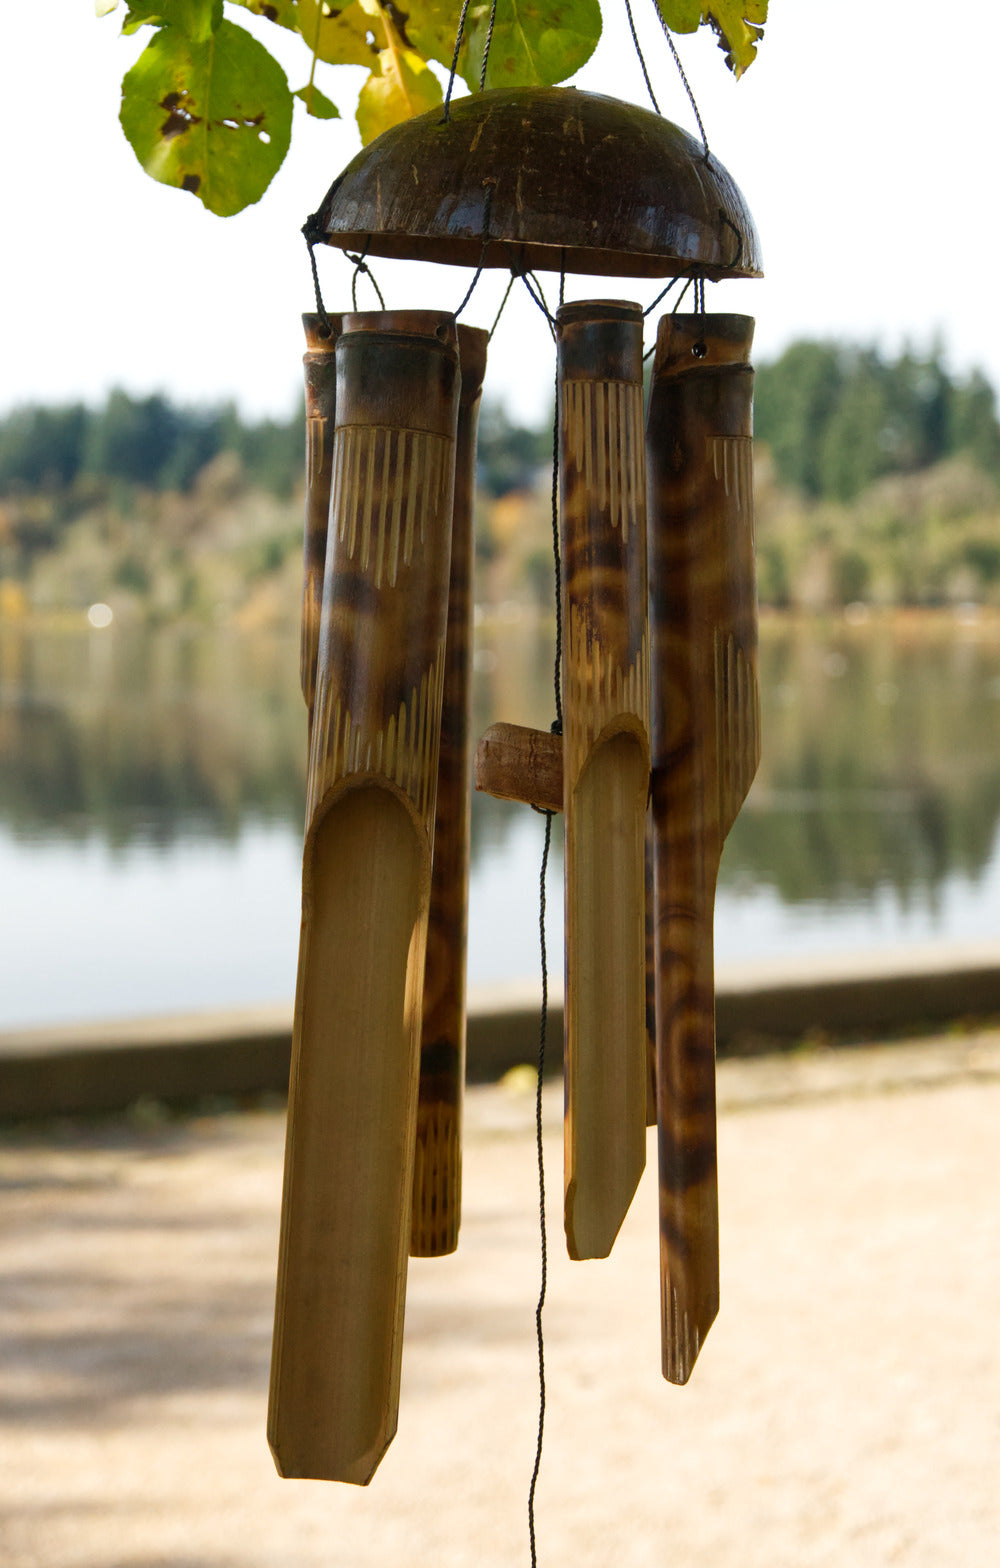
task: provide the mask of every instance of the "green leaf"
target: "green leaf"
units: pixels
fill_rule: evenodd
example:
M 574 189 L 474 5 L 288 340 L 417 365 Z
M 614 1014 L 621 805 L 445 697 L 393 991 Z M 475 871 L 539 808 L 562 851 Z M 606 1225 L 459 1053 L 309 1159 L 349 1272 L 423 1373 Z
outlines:
M 389 127 L 432 108 L 442 101 L 442 90 L 439 81 L 420 56 L 410 49 L 389 47 L 379 52 L 378 65 L 361 89 L 357 111 L 357 117 L 362 143 L 366 145 Z
M 298 31 L 297 0 L 233 0 L 233 3 L 238 4 L 252 13 L 262 17 L 283 28 L 294 31 Z
M 296 91 L 293 96 L 304 103 L 309 114 L 316 118 L 325 119 L 340 118 L 339 109 L 313 84 L 307 84 L 307 86 Z
M 756 57 L 758 43 L 763 36 L 763 24 L 767 21 L 768 0 L 658 0 L 660 13 L 669 28 L 677 32 L 691 32 L 701 25 L 710 25 L 719 37 L 719 47 L 726 51 L 726 63 L 738 79 Z
M 489 88 L 555 84 L 569 77 L 590 58 L 602 32 L 599 0 L 498 0 L 494 32 L 489 54 L 485 86 Z M 490 6 L 481 2 L 470 13 L 467 54 L 463 68 L 464 77 L 472 89 L 478 87 L 483 50 L 487 34 Z
M 127 138 L 146 172 L 157 180 L 195 193 L 209 210 L 221 216 L 231 215 L 260 199 L 286 155 L 291 133 L 292 99 L 284 73 L 266 49 L 245 30 L 225 20 L 208 40 L 193 43 L 172 26 L 159 31 L 124 79 L 120 119 Z
M 374 68 L 382 39 L 376 36 L 375 28 L 378 24 L 365 12 L 359 0 L 354 0 L 340 9 L 324 0 L 297 0 L 298 27 L 308 47 L 322 61 L 337 64 L 355 64 Z
M 122 29 L 124 34 L 132 34 L 145 25 L 174 27 L 193 42 L 204 42 L 216 31 L 223 18 L 223 0 L 130 0 Z

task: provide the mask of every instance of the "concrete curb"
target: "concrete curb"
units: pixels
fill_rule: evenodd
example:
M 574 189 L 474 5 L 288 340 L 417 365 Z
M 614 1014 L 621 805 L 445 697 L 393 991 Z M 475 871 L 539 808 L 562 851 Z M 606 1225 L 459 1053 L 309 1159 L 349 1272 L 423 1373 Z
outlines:
M 9 1120 L 119 1111 L 145 1097 L 170 1103 L 209 1097 L 286 1092 L 291 1044 L 291 1005 L 281 1005 L 0 1033 L 0 1119 Z M 1000 1015 L 1000 943 L 973 947 L 921 949 L 765 964 L 720 965 L 717 980 L 717 1031 L 720 1055 L 750 1055 L 781 1048 L 811 1035 L 853 1035 L 873 1039 L 887 1032 Z M 513 1065 L 536 1060 L 540 997 L 535 985 L 474 990 L 469 997 L 468 1081 L 493 1082 Z M 547 1055 L 550 1071 L 561 1067 L 562 1003 L 558 994 L 550 1002 Z

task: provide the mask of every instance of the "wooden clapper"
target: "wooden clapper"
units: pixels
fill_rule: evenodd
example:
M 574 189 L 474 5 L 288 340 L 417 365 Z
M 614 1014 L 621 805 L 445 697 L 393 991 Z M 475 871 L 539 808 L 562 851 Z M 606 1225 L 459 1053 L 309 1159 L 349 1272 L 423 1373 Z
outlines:
M 301 671 L 310 724 L 301 929 L 268 1430 L 280 1474 L 368 1482 L 397 1425 L 407 1257 L 453 1251 L 460 1223 L 465 937 L 472 757 L 469 729 L 472 527 L 476 427 L 488 336 L 444 311 L 418 309 L 306 316 L 307 482 Z M 562 626 L 562 736 L 497 724 L 478 743 L 476 786 L 563 813 L 566 839 L 565 1230 L 572 1258 L 608 1255 L 645 1166 L 647 1120 L 658 1122 L 663 1375 L 684 1382 L 718 1308 L 712 918 L 720 850 L 756 769 L 759 743 L 751 474 L 751 322 L 742 316 L 666 315 L 660 322 L 644 420 L 644 311 L 631 301 L 586 298 L 561 306 L 557 318 Z M 749 213 L 728 173 L 684 132 L 651 112 L 573 89 L 525 89 L 477 94 L 384 132 L 341 173 L 306 229 L 308 237 L 354 252 L 462 265 L 639 278 L 708 278 L 759 276 L 758 244 Z

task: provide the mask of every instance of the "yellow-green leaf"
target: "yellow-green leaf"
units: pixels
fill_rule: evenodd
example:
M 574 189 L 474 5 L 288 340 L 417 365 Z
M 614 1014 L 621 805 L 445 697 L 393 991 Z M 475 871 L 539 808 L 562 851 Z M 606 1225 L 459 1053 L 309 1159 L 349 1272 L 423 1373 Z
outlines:
M 130 0 L 122 29 L 124 34 L 132 34 L 144 25 L 165 26 L 175 28 L 193 42 L 206 41 L 218 27 L 223 17 L 223 0 Z
M 449 67 L 453 56 L 460 6 L 456 6 L 452 0 L 410 0 L 405 12 L 397 10 L 393 13 L 393 19 L 406 45 L 427 59 L 433 59 Z
M 353 0 L 341 8 L 322 0 L 297 0 L 298 27 L 308 47 L 322 61 L 337 64 L 355 64 L 374 68 L 379 49 L 384 43 L 384 37 L 375 35 L 378 24 L 366 14 L 359 0 Z
M 322 119 L 340 118 L 339 109 L 314 84 L 310 84 L 294 92 L 293 96 L 304 103 L 308 113 L 314 117 Z
M 494 31 L 489 54 L 485 86 L 489 88 L 555 84 L 574 74 L 590 57 L 601 35 L 600 0 L 498 0 Z M 478 87 L 490 11 L 490 4 L 481 2 L 470 10 L 467 30 L 468 46 L 462 72 L 470 87 Z
M 659 9 L 664 21 L 673 32 L 691 32 L 701 25 L 710 25 L 718 35 L 720 48 L 726 51 L 726 63 L 738 78 L 754 60 L 767 18 L 768 0 L 658 0 Z
M 285 157 L 290 139 L 293 100 L 283 71 L 265 48 L 239 26 L 224 20 L 209 39 L 194 43 L 172 25 L 159 31 L 124 79 L 120 119 L 126 136 L 148 175 L 196 194 L 208 209 L 221 216 L 230 215 L 259 200 Z
M 442 101 L 442 92 L 439 80 L 415 51 L 399 48 L 386 48 L 379 52 L 378 66 L 361 89 L 357 111 L 357 119 L 362 141 L 365 145 L 391 126 L 430 109 Z

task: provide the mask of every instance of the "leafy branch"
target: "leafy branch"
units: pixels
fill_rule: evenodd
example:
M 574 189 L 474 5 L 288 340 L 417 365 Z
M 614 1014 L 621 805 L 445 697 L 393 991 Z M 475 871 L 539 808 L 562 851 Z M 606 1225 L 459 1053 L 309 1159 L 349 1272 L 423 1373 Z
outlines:
M 370 71 L 359 95 L 356 116 L 364 145 L 390 126 L 441 103 L 441 85 L 430 64 L 451 65 L 459 5 L 453 0 L 330 0 L 225 0 L 230 7 L 239 7 L 299 36 L 309 65 L 306 84 L 293 91 L 281 66 L 259 40 L 224 14 L 223 0 L 125 0 L 124 34 L 150 26 L 153 36 L 122 82 L 121 124 L 137 157 L 149 176 L 194 194 L 217 216 L 233 215 L 259 200 L 288 153 L 295 99 L 315 118 L 339 118 L 337 106 L 316 84 L 317 66 L 356 65 Z M 486 88 L 557 84 L 569 78 L 589 60 L 601 34 L 600 0 L 498 0 L 485 82 Z M 709 26 L 716 32 L 730 68 L 738 77 L 753 61 L 766 17 L 768 0 L 656 0 L 665 26 L 678 34 Z M 490 0 L 472 0 L 457 69 L 472 92 L 478 90 L 490 14 Z M 95 0 L 99 16 L 117 9 L 120 0 Z

